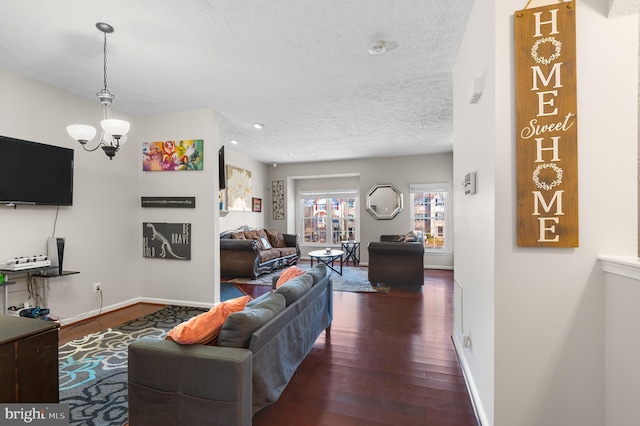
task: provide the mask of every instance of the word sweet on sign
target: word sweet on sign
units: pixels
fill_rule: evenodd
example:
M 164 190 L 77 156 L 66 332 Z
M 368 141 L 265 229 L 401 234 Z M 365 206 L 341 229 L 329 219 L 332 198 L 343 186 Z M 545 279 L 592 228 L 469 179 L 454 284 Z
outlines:
M 578 247 L 578 176 L 575 20 L 575 1 L 537 8 L 515 11 L 516 111 L 517 222 L 517 233 L 518 247 Z

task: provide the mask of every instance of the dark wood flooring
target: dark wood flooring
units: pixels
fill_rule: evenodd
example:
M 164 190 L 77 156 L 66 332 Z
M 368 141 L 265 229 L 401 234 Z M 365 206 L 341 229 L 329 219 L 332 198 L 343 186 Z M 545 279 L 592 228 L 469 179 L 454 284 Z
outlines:
M 278 401 L 257 413 L 253 419 L 253 426 L 270 425 L 328 425 L 332 426 L 381 425 L 441 425 L 478 426 L 451 339 L 453 319 L 453 271 L 425 270 L 425 283 L 421 291 L 391 289 L 390 294 L 378 294 L 334 292 L 334 318 L 330 335 L 321 334 L 310 353 L 299 367 Z M 103 316 L 94 322 L 77 327 L 64 327 L 61 331 L 61 343 L 120 323 L 159 309 L 159 305 L 139 304 Z M 242 290 L 255 297 L 270 289 L 266 286 L 245 286 Z
M 138 318 L 161 309 L 166 305 L 143 303 L 138 303 L 133 305 L 107 313 L 67 326 L 62 326 L 59 332 L 59 344 L 62 345 L 72 340 L 80 338 L 88 334 L 98 332 L 123 323 L 132 319 Z

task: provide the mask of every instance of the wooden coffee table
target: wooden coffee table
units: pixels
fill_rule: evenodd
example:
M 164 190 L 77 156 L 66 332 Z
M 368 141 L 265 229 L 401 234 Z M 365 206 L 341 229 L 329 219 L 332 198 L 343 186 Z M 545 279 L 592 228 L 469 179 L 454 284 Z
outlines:
M 311 263 L 311 267 L 313 267 L 314 259 L 319 263 L 323 263 L 332 270 L 342 275 L 343 267 L 343 257 L 344 251 L 340 250 L 332 250 L 328 252 L 325 250 L 316 250 L 309 253 Z M 338 260 L 339 258 L 340 264 L 340 270 L 334 269 L 334 261 Z

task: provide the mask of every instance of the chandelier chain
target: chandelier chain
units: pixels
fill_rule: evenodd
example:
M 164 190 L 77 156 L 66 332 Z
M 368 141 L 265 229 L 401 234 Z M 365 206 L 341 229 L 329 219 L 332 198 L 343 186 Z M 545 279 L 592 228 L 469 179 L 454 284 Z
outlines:
M 85 150 L 91 152 L 101 148 L 111 160 L 119 150 L 121 145 L 125 142 L 131 124 L 126 120 L 113 119 L 111 115 L 111 104 L 115 96 L 109 92 L 107 78 L 107 33 L 112 33 L 114 30 L 112 26 L 106 23 L 98 22 L 95 27 L 103 33 L 103 78 L 104 88 L 96 94 L 102 106 L 103 118 L 100 123 L 102 128 L 102 132 L 97 145 L 90 149 L 85 145 L 94 138 L 96 134 L 96 128 L 92 126 L 79 124 L 67 126 L 67 131 L 71 137 L 78 141 Z
M 104 45 L 103 49 L 104 57 L 104 63 L 103 67 L 104 71 L 104 88 L 106 92 L 107 90 L 107 33 L 105 32 L 103 33 L 104 37 Z

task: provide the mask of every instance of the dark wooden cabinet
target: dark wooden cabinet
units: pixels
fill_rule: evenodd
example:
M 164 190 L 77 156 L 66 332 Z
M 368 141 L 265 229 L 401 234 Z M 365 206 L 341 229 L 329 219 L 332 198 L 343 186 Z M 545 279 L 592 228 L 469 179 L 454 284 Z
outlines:
M 36 319 L 18 317 L 6 315 L 0 315 L 0 403 L 47 402 L 59 403 L 58 348 L 58 323 Z

